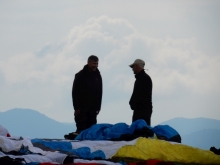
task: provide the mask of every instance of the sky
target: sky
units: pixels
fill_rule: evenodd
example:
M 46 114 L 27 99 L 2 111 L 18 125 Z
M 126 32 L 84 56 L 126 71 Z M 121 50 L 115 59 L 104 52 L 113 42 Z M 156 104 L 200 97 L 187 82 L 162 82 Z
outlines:
M 220 69 L 220 9 L 220 1 L 206 0 L 195 1 L 187 0 L 160 0 L 156 1 L 146 0 L 138 0 L 134 1 L 126 0 L 114 0 L 72 1 L 68 0 L 64 1 L 52 0 L 45 1 L 41 0 L 35 1 L 22 0 L 18 1 L 10 1 L 2 0 L 0 8 L 0 113 L 15 108 L 27 108 L 35 110 L 59 122 L 74 122 L 74 110 L 72 104 L 72 86 L 75 75 L 87 62 L 88 55 L 97 55 L 99 59 L 99 67 L 103 80 L 103 94 L 101 111 L 97 118 L 99 123 L 113 123 L 124 122 L 130 125 L 132 118 L 132 111 L 129 105 L 135 79 L 132 70 L 127 66 L 139 58 L 145 61 L 145 71 L 151 78 L 153 82 L 153 89 L 152 100 L 153 104 L 152 125 L 158 124 L 167 120 L 178 117 L 191 118 L 203 117 L 220 120 Z

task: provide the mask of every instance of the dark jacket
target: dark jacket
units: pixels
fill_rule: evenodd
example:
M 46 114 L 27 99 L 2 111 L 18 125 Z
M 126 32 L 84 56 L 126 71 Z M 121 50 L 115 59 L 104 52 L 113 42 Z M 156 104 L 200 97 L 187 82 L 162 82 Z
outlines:
M 135 76 L 136 80 L 134 86 L 133 92 L 130 100 L 129 103 L 132 110 L 147 110 L 149 113 L 150 115 L 152 112 L 152 81 L 149 75 L 145 73 L 144 69 L 137 74 Z
M 88 65 L 85 65 L 83 69 L 76 74 L 75 73 L 75 78 L 73 84 L 72 92 L 72 96 L 73 106 L 75 110 L 91 109 L 96 110 L 101 110 L 102 92 L 102 78 L 98 69 L 97 70 L 93 72 L 89 72 L 88 67 Z

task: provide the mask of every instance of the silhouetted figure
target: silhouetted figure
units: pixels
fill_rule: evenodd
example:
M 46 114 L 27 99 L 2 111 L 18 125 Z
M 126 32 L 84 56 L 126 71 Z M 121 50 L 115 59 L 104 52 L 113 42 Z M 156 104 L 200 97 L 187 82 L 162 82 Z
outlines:
M 133 122 L 137 120 L 140 119 L 144 119 L 149 126 L 151 125 L 151 121 L 152 107 L 153 109 L 152 102 L 152 81 L 149 75 L 145 73 L 144 68 L 145 63 L 144 61 L 140 59 L 136 59 L 133 64 L 129 65 L 132 69 L 135 75 L 136 80 L 134 84 L 134 87 L 132 95 L 129 102 L 130 106 L 133 111 L 132 123 Z

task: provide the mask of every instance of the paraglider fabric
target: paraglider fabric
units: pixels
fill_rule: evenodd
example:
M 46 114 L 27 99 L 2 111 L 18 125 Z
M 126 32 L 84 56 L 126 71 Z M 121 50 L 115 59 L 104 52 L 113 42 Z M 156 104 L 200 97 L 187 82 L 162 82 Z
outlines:
M 182 163 L 187 164 L 220 164 L 220 156 L 208 150 L 203 150 L 178 143 L 155 139 L 155 137 L 149 138 L 142 138 L 142 137 L 129 141 L 112 141 L 107 139 L 118 137 L 122 134 L 127 133 L 132 133 L 136 130 L 141 129 L 145 127 L 152 130 L 156 135 L 165 137 L 168 139 L 178 135 L 178 132 L 169 126 L 161 126 L 151 127 L 146 124 L 142 119 L 133 123 L 129 126 L 124 123 L 119 123 L 114 125 L 108 124 L 101 124 L 95 125 L 79 134 L 78 138 L 83 140 L 71 140 L 39 139 L 19 138 L 3 136 L 0 135 L 0 160 L 0 164 L 11 164 L 34 165 L 67 164 L 72 165 L 91 164 L 126 165 L 172 165 L 177 163 L 179 165 Z M 1 163 L 5 161 L 9 163 Z

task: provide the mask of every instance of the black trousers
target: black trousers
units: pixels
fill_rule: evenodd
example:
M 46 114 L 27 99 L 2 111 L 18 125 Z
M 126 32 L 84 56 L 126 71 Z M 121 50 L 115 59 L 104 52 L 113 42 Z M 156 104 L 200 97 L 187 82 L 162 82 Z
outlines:
M 148 125 L 151 126 L 151 118 L 152 110 L 133 110 L 132 122 L 136 121 L 137 120 L 141 119 L 145 120 Z
M 75 116 L 75 120 L 77 129 L 76 132 L 79 133 L 84 130 L 91 127 L 93 125 L 97 123 L 97 115 L 96 110 L 86 109 L 82 109 L 84 110 L 80 110 L 80 113 L 76 115 Z

